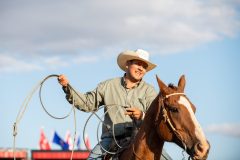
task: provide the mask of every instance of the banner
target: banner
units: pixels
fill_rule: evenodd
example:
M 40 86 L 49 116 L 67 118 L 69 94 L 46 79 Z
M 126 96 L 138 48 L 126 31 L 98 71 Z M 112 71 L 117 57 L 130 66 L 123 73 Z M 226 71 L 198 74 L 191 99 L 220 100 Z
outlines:
M 52 142 L 61 146 L 62 150 L 69 150 L 69 146 L 67 142 L 66 142 L 58 135 L 56 131 L 55 130 Z
M 39 146 L 40 150 L 51 150 L 50 144 L 49 143 L 42 128 L 41 127 L 40 135 Z

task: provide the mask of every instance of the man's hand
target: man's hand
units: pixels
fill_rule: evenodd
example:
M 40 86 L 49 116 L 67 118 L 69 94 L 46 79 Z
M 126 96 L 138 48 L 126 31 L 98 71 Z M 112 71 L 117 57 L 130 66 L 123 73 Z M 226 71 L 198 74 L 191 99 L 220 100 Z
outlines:
M 64 75 L 60 75 L 58 78 L 58 82 L 64 87 L 66 87 L 69 83 L 69 82 L 66 76 Z
M 142 118 L 143 114 L 143 112 L 137 108 L 133 107 L 131 108 L 126 108 L 126 110 L 125 115 L 129 115 L 130 117 L 138 120 Z

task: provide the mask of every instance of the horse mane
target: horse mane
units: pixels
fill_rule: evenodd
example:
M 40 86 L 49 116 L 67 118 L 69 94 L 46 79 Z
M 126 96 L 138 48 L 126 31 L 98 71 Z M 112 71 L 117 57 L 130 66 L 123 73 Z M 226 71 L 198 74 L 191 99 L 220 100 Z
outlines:
M 169 82 L 168 87 L 174 90 L 177 90 L 178 87 L 173 84 L 174 83 L 170 83 Z

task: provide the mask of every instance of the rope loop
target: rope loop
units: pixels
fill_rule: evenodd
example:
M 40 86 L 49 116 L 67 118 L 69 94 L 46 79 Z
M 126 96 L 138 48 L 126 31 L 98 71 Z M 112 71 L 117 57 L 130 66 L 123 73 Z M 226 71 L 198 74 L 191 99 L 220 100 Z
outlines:
M 41 105 L 45 112 L 51 117 L 55 119 L 64 119 L 68 117 L 69 117 L 72 112 L 74 107 L 72 107 L 68 113 L 64 116 L 60 117 L 58 117 L 54 115 L 49 112 L 48 111 L 43 103 L 42 96 L 42 87 L 46 80 L 48 80 L 50 78 L 55 77 L 59 77 L 59 75 L 53 74 L 51 75 L 50 75 L 45 78 L 44 78 L 40 84 L 39 93 L 39 97 Z
M 45 112 L 51 117 L 55 119 L 64 119 L 70 116 L 70 115 L 73 110 L 74 114 L 74 139 L 73 137 L 74 142 L 73 142 L 75 145 L 76 137 L 76 116 L 74 104 L 73 102 L 71 110 L 64 116 L 60 117 L 58 117 L 53 115 L 49 112 L 48 111 L 45 107 L 42 100 L 42 87 L 45 82 L 46 81 L 50 78 L 54 77 L 58 77 L 60 76 L 56 74 L 52 74 L 46 77 L 35 86 L 27 96 L 24 101 L 18 113 L 16 120 L 13 125 L 13 154 L 14 160 L 16 160 L 15 152 L 16 142 L 17 131 L 17 127 L 24 114 L 29 103 L 33 95 L 39 87 L 39 97 L 41 105 Z M 73 147 L 70 159 L 72 160 L 73 157 L 74 147 Z

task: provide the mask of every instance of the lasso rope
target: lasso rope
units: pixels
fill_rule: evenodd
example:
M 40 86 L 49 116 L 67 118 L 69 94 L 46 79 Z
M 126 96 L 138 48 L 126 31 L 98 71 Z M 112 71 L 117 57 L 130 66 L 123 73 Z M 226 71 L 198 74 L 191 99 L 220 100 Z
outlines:
M 13 138 L 14 136 L 13 143 L 13 152 L 14 160 L 16 160 L 15 149 L 16 151 L 16 138 L 18 131 L 17 132 L 18 125 L 20 122 L 26 110 L 31 99 L 33 95 L 37 90 L 39 87 L 39 97 L 41 105 L 45 112 L 51 117 L 55 119 L 64 119 L 70 116 L 70 115 L 73 110 L 74 114 L 74 128 L 73 145 L 74 143 L 75 145 L 76 137 L 76 116 L 74 104 L 74 100 L 73 98 L 73 102 L 71 110 L 65 116 L 59 117 L 53 115 L 48 112 L 44 105 L 41 97 L 42 97 L 41 93 L 44 82 L 50 78 L 54 77 L 58 77 L 60 75 L 53 74 L 48 76 L 41 81 L 33 88 L 25 99 L 22 105 L 21 106 L 16 118 L 16 120 L 13 125 Z M 72 160 L 74 151 L 74 145 L 73 146 L 70 159 Z M 70 85 L 68 86 L 73 89 Z
M 46 80 L 49 80 L 47 79 L 54 77 L 58 77 L 59 75 L 52 74 L 54 75 L 50 75 L 43 79 L 40 84 L 39 91 L 39 97 L 41 105 L 44 110 L 51 118 L 56 119 L 64 119 L 68 117 L 68 115 L 69 117 L 71 113 L 74 109 L 74 107 L 72 107 L 70 111 L 65 116 L 59 117 L 53 115 L 49 112 L 47 110 L 44 104 L 43 105 L 42 96 L 42 87 Z M 73 102 L 74 104 L 74 101 Z
M 72 107 L 69 112 L 65 115 L 61 117 L 58 117 L 50 113 L 46 108 L 43 102 L 42 97 L 42 87 L 45 82 L 49 79 L 55 77 L 59 78 L 59 75 L 53 74 L 46 77 L 38 83 L 37 84 L 31 91 L 27 96 L 21 106 L 17 116 L 16 120 L 13 125 L 13 138 L 14 136 L 13 145 L 13 152 L 14 160 L 16 160 L 15 152 L 16 148 L 16 138 L 18 131 L 17 132 L 18 125 L 20 122 L 24 114 L 33 95 L 37 90 L 38 88 L 39 90 L 39 95 L 40 103 L 43 109 L 47 115 L 54 119 L 64 119 L 68 117 L 69 117 L 73 110 L 74 116 L 74 128 L 73 145 L 74 143 L 75 145 L 76 137 L 76 115 L 74 102 L 74 97 L 73 95 L 73 100 Z M 109 130 L 110 128 L 104 122 L 96 113 L 96 112 L 102 108 L 105 106 L 103 106 L 101 107 L 99 107 L 97 111 L 92 111 L 92 113 L 88 118 L 84 126 L 83 135 L 83 137 L 85 137 L 85 133 L 86 127 L 91 117 L 94 115 L 99 119 L 99 123 L 97 129 L 97 139 L 100 146 L 104 151 L 110 154 L 115 154 L 118 152 L 111 152 L 104 148 L 101 144 L 99 138 L 98 132 L 100 124 L 101 123 Z M 119 109 L 118 107 L 117 113 L 119 112 L 121 108 L 125 109 L 124 106 L 123 106 L 116 104 L 109 104 L 104 107 L 106 107 L 111 107 L 111 108 L 107 109 L 107 111 L 103 114 L 105 115 L 108 113 L 109 109 L 113 108 L 112 107 L 120 106 L 121 106 Z M 115 124 L 113 122 L 112 126 L 113 130 L 113 138 L 115 142 L 119 148 L 122 148 L 123 147 L 119 145 L 116 139 L 114 129 Z M 68 87 L 71 88 L 72 91 L 75 92 L 78 97 L 81 98 L 78 93 L 72 86 L 68 84 Z M 71 160 L 72 160 L 74 151 L 74 145 L 73 146 L 70 159 Z M 87 147 L 85 139 L 83 138 L 86 149 L 90 152 L 89 148 Z M 115 120 L 116 118 L 117 114 L 115 116 Z
M 123 106 L 118 104 L 107 104 L 109 105 L 105 105 L 98 108 L 98 110 L 92 112 L 90 116 L 87 119 L 84 126 L 83 133 L 83 137 L 85 137 L 86 128 L 90 120 L 93 116 L 93 115 L 98 116 L 96 117 L 100 120 L 97 127 L 97 139 L 98 143 L 103 151 L 104 151 L 109 154 L 113 155 L 119 153 L 117 152 L 112 152 L 102 146 L 100 142 L 99 129 L 101 123 L 105 126 L 108 131 L 110 128 L 111 127 L 107 125 L 103 122 L 101 118 L 103 118 L 110 110 L 111 109 L 115 107 L 119 107 L 118 108 L 114 117 L 115 122 L 116 120 L 116 118 L 118 114 L 117 113 L 121 110 L 119 109 L 124 109 L 126 111 L 125 107 L 127 106 Z M 116 138 L 115 131 L 114 127 L 115 129 L 115 123 L 113 123 L 112 126 L 112 133 L 113 139 L 118 148 L 122 148 L 127 146 L 120 146 L 117 141 Z M 103 113 L 102 117 L 100 117 L 95 113 L 98 111 L 104 108 L 105 107 L 107 107 L 107 110 Z M 94 152 L 93 152 L 88 149 L 86 143 L 86 141 L 84 141 L 84 145 L 85 144 L 87 150 L 92 153 L 97 154 L 99 154 Z

